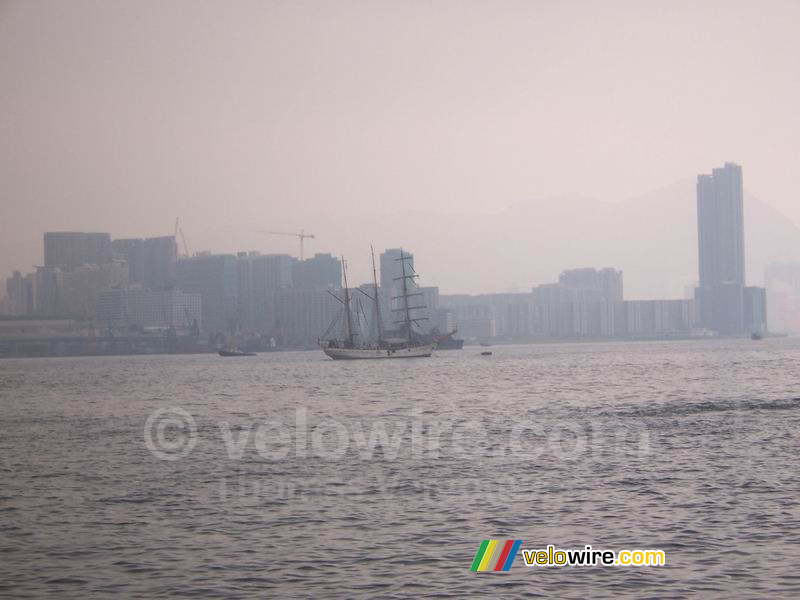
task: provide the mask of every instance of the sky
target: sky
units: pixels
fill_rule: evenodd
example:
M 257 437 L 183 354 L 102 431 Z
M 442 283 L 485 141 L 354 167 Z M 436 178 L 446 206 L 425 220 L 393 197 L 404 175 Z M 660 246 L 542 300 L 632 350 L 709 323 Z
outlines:
M 121 237 L 171 234 L 178 215 L 191 250 L 298 252 L 293 239 L 255 235 L 260 229 L 295 230 L 316 223 L 311 250 L 339 254 L 342 248 L 403 245 L 402 230 L 375 240 L 370 227 L 400 211 L 445 216 L 496 214 L 535 198 L 540 210 L 556 209 L 565 195 L 621 203 L 732 161 L 743 164 L 746 190 L 796 223 L 800 223 L 796 165 L 800 164 L 800 2 L 510 1 L 238 1 L 0 0 L 0 275 L 41 262 L 41 233 L 46 230 L 99 230 Z M 359 228 L 325 228 L 327 214 L 331 224 L 358 218 Z M 430 261 L 441 266 L 428 279 L 447 281 L 447 261 Z M 246 230 L 254 236 L 238 239 L 229 232 Z M 520 272 L 521 285 L 533 284 Z

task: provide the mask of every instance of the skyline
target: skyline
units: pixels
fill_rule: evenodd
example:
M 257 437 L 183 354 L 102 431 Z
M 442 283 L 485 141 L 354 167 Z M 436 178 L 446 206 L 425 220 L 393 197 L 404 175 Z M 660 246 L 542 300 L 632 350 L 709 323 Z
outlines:
M 335 4 L 241 2 L 227 8 L 211 2 L 173 2 L 156 12 L 146 3 L 70 3 L 68 8 L 9 1 L 0 6 L 0 76 L 9 83 L 0 101 L 0 174 L 3 214 L 0 224 L 0 268 L 4 272 L 35 262 L 41 231 L 87 229 L 113 232 L 116 237 L 168 235 L 177 215 L 194 249 L 223 250 L 227 231 L 249 223 L 253 229 L 308 229 L 331 216 L 373 213 L 373 222 L 396 211 L 422 211 L 458 219 L 501 214 L 535 198 L 557 212 L 562 194 L 619 203 L 729 160 L 746 166 L 746 187 L 797 225 L 800 215 L 793 172 L 798 156 L 800 82 L 795 74 L 797 4 L 671 3 L 669 10 L 627 2 L 592 4 L 442 2 L 431 6 L 345 2 Z M 500 281 L 487 276 L 483 289 L 499 291 L 553 277 L 563 265 L 549 264 L 545 275 L 515 267 Z M 321 236 L 309 249 L 353 254 L 339 233 L 316 232 Z M 240 249 L 281 252 L 293 246 L 254 237 Z M 364 234 L 362 243 L 393 247 L 405 242 L 389 231 L 383 240 Z M 444 282 L 443 257 L 431 257 L 430 277 Z M 449 291 L 474 292 L 455 279 L 444 284 Z
M 353 281 L 360 283 L 371 281 L 368 246 L 374 239 L 388 239 L 387 244 L 373 243 L 376 248 L 408 247 L 418 254 L 423 262 L 423 280 L 426 285 L 438 285 L 444 293 L 458 294 L 500 293 L 529 290 L 539 284 L 553 280 L 565 269 L 588 267 L 615 267 L 625 271 L 631 298 L 649 299 L 686 297 L 686 287 L 697 282 L 695 183 L 703 168 L 696 175 L 650 196 L 645 195 L 625 203 L 596 203 L 584 198 L 561 197 L 567 213 L 586 206 L 600 207 L 608 214 L 590 214 L 587 225 L 630 220 L 631 216 L 615 217 L 614 210 L 632 211 L 634 220 L 648 214 L 655 228 L 668 214 L 674 223 L 654 240 L 648 238 L 653 232 L 640 234 L 637 253 L 630 253 L 630 246 L 612 246 L 618 235 L 592 235 L 589 256 L 602 258 L 575 258 L 572 246 L 586 236 L 586 230 L 570 236 L 574 223 L 557 221 L 558 228 L 549 227 L 552 239 L 541 241 L 549 244 L 535 252 L 518 255 L 517 278 L 500 284 L 455 286 L 450 283 L 453 274 L 464 275 L 470 270 L 459 264 L 452 250 L 429 235 L 438 225 L 423 223 L 417 231 L 403 237 L 408 243 L 392 242 L 402 236 L 392 235 L 391 219 L 378 214 L 342 215 L 310 221 L 319 225 L 305 231 L 316 234 L 316 239 L 306 240 L 306 256 L 329 253 L 337 257 L 346 256 Z M 775 220 L 785 216 L 753 198 L 745 189 L 745 226 L 748 281 L 763 286 L 765 270 L 773 263 L 800 262 L 800 228 L 784 222 L 782 228 L 775 228 Z M 293 238 L 267 235 L 250 225 L 221 229 L 214 235 L 189 237 L 190 253 L 236 254 L 240 252 L 257 252 L 298 257 L 299 243 Z M 502 221 L 486 228 L 500 230 L 498 244 L 482 244 L 481 251 L 495 257 L 503 254 L 502 223 L 518 225 L 517 210 L 533 219 L 543 205 L 535 201 L 519 204 L 494 216 Z M 665 247 L 677 253 L 670 257 L 670 271 L 663 277 L 647 280 Z M 470 227 L 481 227 L 488 215 L 461 215 L 462 221 L 456 226 L 474 233 Z M 417 211 L 405 213 L 397 231 L 407 230 L 408 222 L 424 216 L 423 221 L 429 221 L 429 215 Z M 557 260 L 543 266 L 542 251 L 549 252 L 560 251 Z M 33 252 L 40 257 L 28 270 L 36 264 L 43 264 L 41 231 Z M 684 278 L 679 275 L 682 258 L 690 272 Z M 510 259 L 497 270 L 506 272 L 516 264 Z M 536 274 L 525 279 L 524 266 L 534 267 Z M 171 235 L 175 220 L 169 219 L 169 232 L 160 231 L 158 236 Z M 624 263 L 631 258 L 641 261 L 634 269 Z M 217 239 L 217 243 L 197 244 L 197 239 Z M 26 271 L 26 266 L 14 265 L 5 276 L 15 270 Z M 356 223 L 353 236 L 343 224 Z M 441 269 L 454 264 L 458 265 L 456 273 Z M 112 238 L 123 239 L 130 236 L 120 236 L 110 230 Z M 445 224 L 449 219 L 447 215 L 438 215 Z M 183 247 L 179 236 L 177 242 L 183 252 Z M 760 231 L 754 226 L 763 222 Z M 375 231 L 367 230 L 374 223 Z M 142 237 L 135 231 L 132 237 Z

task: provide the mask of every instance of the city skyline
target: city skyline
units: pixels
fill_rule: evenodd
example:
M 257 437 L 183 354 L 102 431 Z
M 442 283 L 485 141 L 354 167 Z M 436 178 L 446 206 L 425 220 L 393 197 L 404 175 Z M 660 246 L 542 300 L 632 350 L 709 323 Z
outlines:
M 426 257 L 425 279 L 434 281 L 448 293 L 499 293 L 519 290 L 552 280 L 561 270 L 582 266 L 614 265 L 627 273 L 628 291 L 633 298 L 683 297 L 685 288 L 699 281 L 694 234 L 689 235 L 686 222 L 695 223 L 695 175 L 679 184 L 625 203 L 606 204 L 578 198 L 561 197 L 561 211 L 551 212 L 548 204 L 524 203 L 496 215 L 462 215 L 456 218 L 432 213 L 399 213 L 391 217 L 368 213 L 360 215 L 340 214 L 324 219 L 310 217 L 302 222 L 314 224 L 318 239 L 306 242 L 308 253 L 328 252 L 338 256 L 346 254 L 355 281 L 364 282 L 371 280 L 371 268 L 367 248 L 371 243 L 377 247 L 413 246 Z M 800 262 L 800 230 L 779 213 L 749 195 L 745 187 L 744 201 L 749 225 L 746 229 L 748 281 L 763 286 L 765 273 L 774 262 Z M 251 224 L 239 227 L 218 229 L 216 233 L 198 236 L 196 232 L 187 232 L 193 249 L 222 253 L 259 251 L 263 254 L 297 254 L 297 244 L 289 238 L 265 236 Z M 472 253 L 470 269 L 478 277 L 465 278 L 464 268 L 457 260 L 449 244 L 439 244 L 439 235 L 445 239 L 453 236 L 465 246 L 483 232 L 487 234 L 480 253 Z M 523 223 L 520 213 L 535 227 L 538 221 L 548 223 L 528 240 L 514 232 L 512 246 L 502 230 L 509 227 L 518 229 Z M 11 263 L 7 273 L 44 264 L 40 238 L 34 244 L 33 257 L 28 264 Z M 594 211 L 593 219 L 580 218 L 576 232 L 573 224 L 562 219 L 564 212 Z M 626 231 L 620 225 L 642 217 L 649 219 L 639 229 Z M 117 243 L 143 232 L 126 230 L 117 240 L 117 231 L 111 231 Z M 620 240 L 633 236 L 628 246 L 639 246 L 640 252 L 629 254 Z M 662 277 L 653 277 L 652 267 L 660 263 L 667 269 Z M 164 217 L 165 230 L 172 231 L 175 217 Z M 365 232 L 363 238 L 346 233 L 349 228 Z M 565 246 L 559 238 L 570 234 L 571 243 Z M 671 227 L 660 225 L 672 221 Z M 607 229 L 607 235 L 597 235 Z
M 747 285 L 745 273 L 745 223 L 742 166 L 728 162 L 710 173 L 697 175 L 696 202 L 698 285 L 691 298 L 644 300 L 626 299 L 623 271 L 611 266 L 597 267 L 575 266 L 560 273 L 556 281 L 531 286 L 527 292 L 500 294 L 443 294 L 437 285 L 417 285 L 413 249 L 388 248 L 379 253 L 380 287 L 345 278 L 343 259 L 319 252 L 302 261 L 286 254 L 196 252 L 179 258 L 175 236 L 113 240 L 107 232 L 45 232 L 42 237 L 46 264 L 24 278 L 16 271 L 6 283 L 12 314 L 51 317 L 70 315 L 87 318 L 109 328 L 170 327 L 222 335 L 239 334 L 270 336 L 275 345 L 293 347 L 307 345 L 320 335 L 325 322 L 339 309 L 326 294 L 345 285 L 360 289 L 375 302 L 375 315 L 367 315 L 358 297 L 349 306 L 362 336 L 393 328 L 392 321 L 377 317 L 396 311 L 397 280 L 402 279 L 398 262 L 404 254 L 406 270 L 413 274 L 414 296 L 420 296 L 422 318 L 432 336 L 460 329 L 470 339 L 524 340 L 671 337 L 696 337 L 768 333 L 766 289 Z

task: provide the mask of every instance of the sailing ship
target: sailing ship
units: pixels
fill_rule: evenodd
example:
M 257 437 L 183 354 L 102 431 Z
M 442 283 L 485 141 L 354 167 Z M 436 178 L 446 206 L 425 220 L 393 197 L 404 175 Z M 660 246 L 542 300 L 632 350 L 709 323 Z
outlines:
M 399 306 L 390 310 L 401 317 L 393 323 L 400 326 L 398 337 L 387 337 L 384 331 L 378 288 L 374 252 L 371 247 L 374 288 L 371 296 L 360 288 L 355 288 L 373 302 L 375 327 L 377 339 L 373 341 L 363 340 L 353 323 L 353 298 L 348 285 L 346 263 L 342 257 L 342 263 L 344 283 L 343 299 L 330 292 L 333 297 L 343 305 L 340 314 L 344 316 L 345 334 L 344 339 L 323 339 L 318 342 L 325 354 L 335 360 L 360 359 L 381 359 L 430 357 L 435 345 L 415 330 L 416 323 L 427 318 L 414 316 L 416 310 L 426 307 L 422 305 L 411 306 L 410 298 L 422 296 L 421 292 L 410 291 L 409 281 L 413 281 L 418 276 L 407 262 L 412 258 L 401 250 L 399 258 L 395 259 L 401 263 L 401 276 L 394 279 L 401 282 L 402 294 L 391 299 L 398 302 Z M 339 320 L 338 316 L 322 338 L 326 338 Z

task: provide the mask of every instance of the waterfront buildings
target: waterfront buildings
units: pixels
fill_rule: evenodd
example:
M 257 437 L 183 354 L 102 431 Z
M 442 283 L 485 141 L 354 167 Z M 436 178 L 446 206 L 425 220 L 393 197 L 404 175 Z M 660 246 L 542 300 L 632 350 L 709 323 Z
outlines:
M 271 333 L 274 327 L 275 316 L 271 300 L 273 292 L 291 287 L 294 258 L 287 254 L 263 255 L 257 252 L 240 252 L 237 256 L 238 314 L 240 331 L 256 333 Z
M 44 266 L 50 268 L 59 268 L 64 271 L 68 271 L 85 264 L 93 264 L 97 265 L 110 263 L 112 259 L 111 238 L 109 233 L 61 232 L 46 232 L 44 236 Z
M 144 287 L 153 290 L 167 290 L 173 288 L 176 282 L 177 252 L 177 244 L 174 236 L 163 236 L 161 237 L 145 238 L 143 242 L 143 255 L 142 282 Z
M 96 313 L 95 318 L 98 324 L 107 327 L 124 327 L 193 328 L 202 329 L 202 295 L 195 293 L 188 293 L 178 290 L 154 290 L 139 288 L 118 288 L 99 291 L 96 295 Z
M 312 289 L 283 289 L 272 293 L 272 299 L 274 310 L 275 326 L 274 331 L 276 339 L 281 346 L 298 347 L 314 347 L 318 339 L 324 335 L 326 330 L 335 319 L 341 310 L 341 304 L 331 297 L 328 290 Z
M 342 267 L 340 259 L 329 254 L 316 253 L 312 258 L 293 261 L 292 278 L 292 287 L 299 289 L 315 289 L 338 288 L 342 286 Z
M 112 241 L 112 251 L 115 259 L 125 261 L 128 265 L 129 279 L 132 284 L 142 284 L 145 288 L 157 290 L 165 290 L 174 287 L 175 283 L 177 260 L 177 244 L 174 236 L 164 236 L 160 237 L 116 239 Z
M 237 257 L 232 254 L 200 253 L 194 256 L 177 261 L 176 287 L 184 292 L 200 294 L 202 311 L 202 322 L 205 330 L 212 332 L 233 332 L 238 330 L 238 300 Z
M 25 316 L 34 314 L 35 298 L 34 294 L 35 286 L 33 274 L 22 275 L 20 271 L 14 271 L 11 278 L 6 279 L 7 314 L 14 316 Z
M 114 259 L 123 261 L 127 263 L 130 283 L 135 284 L 143 284 L 144 280 L 144 239 L 140 238 L 128 238 L 126 239 L 114 239 L 112 242 L 112 251 Z

